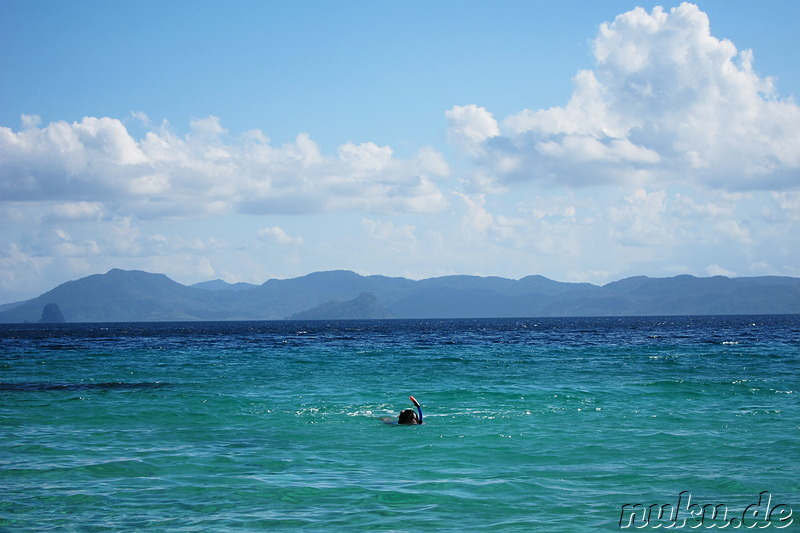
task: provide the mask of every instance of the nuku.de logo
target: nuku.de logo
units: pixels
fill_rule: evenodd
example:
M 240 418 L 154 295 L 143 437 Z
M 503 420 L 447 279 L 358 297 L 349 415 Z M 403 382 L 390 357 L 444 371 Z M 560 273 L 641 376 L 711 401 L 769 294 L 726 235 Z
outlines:
M 783 529 L 793 524 L 793 509 L 787 504 L 773 504 L 772 497 L 769 491 L 762 491 L 758 496 L 758 502 L 746 506 L 741 513 L 729 509 L 726 504 L 706 504 L 692 503 L 692 495 L 687 491 L 682 491 L 679 495 L 676 503 L 644 505 L 640 503 L 622 505 L 619 523 L 620 529 L 635 528 L 654 528 L 674 529 L 685 528 L 696 529 L 701 527 L 722 529 L 730 527 L 732 529 L 760 529 L 772 527 Z

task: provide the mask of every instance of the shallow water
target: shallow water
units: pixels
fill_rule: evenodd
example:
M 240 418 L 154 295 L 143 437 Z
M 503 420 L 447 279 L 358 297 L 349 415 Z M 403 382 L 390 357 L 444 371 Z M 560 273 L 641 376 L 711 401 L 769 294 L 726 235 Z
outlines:
M 738 521 L 762 491 L 770 491 L 773 523 L 746 516 L 747 524 L 796 527 L 800 524 L 800 316 L 470 320 L 41 325 L 0 326 L 0 531 L 446 531 L 613 531 L 626 523 L 625 504 L 676 504 L 682 491 L 701 504 L 723 505 Z M 410 393 L 422 402 L 426 418 L 423 426 L 392 426 L 378 420 L 410 407 Z M 636 515 L 634 524 L 654 528 L 660 521 Z M 704 528 L 713 523 L 708 517 L 684 525 Z M 777 520 L 793 509 L 794 519 Z

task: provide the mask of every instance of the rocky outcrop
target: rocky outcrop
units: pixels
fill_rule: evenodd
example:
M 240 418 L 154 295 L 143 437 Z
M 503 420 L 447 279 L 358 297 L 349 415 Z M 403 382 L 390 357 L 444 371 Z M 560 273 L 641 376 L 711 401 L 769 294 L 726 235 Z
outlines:
M 61 311 L 59 307 L 56 303 L 49 303 L 44 306 L 41 319 L 38 322 L 42 324 L 61 323 L 66 323 L 64 316 Z

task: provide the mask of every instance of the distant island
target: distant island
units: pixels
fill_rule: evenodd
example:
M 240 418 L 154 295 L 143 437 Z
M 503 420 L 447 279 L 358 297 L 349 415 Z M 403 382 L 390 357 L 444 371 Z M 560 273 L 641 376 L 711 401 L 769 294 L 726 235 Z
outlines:
M 242 283 L 232 284 L 217 280 L 186 286 L 161 274 L 113 269 L 108 272 L 65 283 L 31 300 L 0 306 L 0 323 L 189 321 L 382 319 L 391 318 L 456 318 L 691 315 L 770 314 L 800 314 L 800 278 L 772 276 L 733 278 L 718 276 L 703 278 L 687 275 L 665 278 L 631 277 L 600 286 L 587 283 L 565 283 L 534 275 L 515 280 L 506 278 L 458 275 L 415 280 L 400 277 L 364 276 L 345 270 L 321 272 L 286 280 L 271 279 L 260 285 Z
M 379 302 L 374 294 L 366 292 L 351 300 L 342 302 L 338 301 L 327 302 L 312 309 L 291 315 L 288 319 L 295 320 L 320 320 L 343 319 L 377 319 L 392 318 L 391 312 Z

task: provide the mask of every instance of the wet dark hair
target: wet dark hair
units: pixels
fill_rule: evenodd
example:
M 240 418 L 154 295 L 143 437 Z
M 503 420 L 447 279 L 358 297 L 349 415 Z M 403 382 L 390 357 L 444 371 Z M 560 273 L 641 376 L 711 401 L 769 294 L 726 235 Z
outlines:
M 414 410 L 410 409 L 406 409 L 401 412 L 398 419 L 398 424 L 409 425 L 419 424 L 417 414 Z

